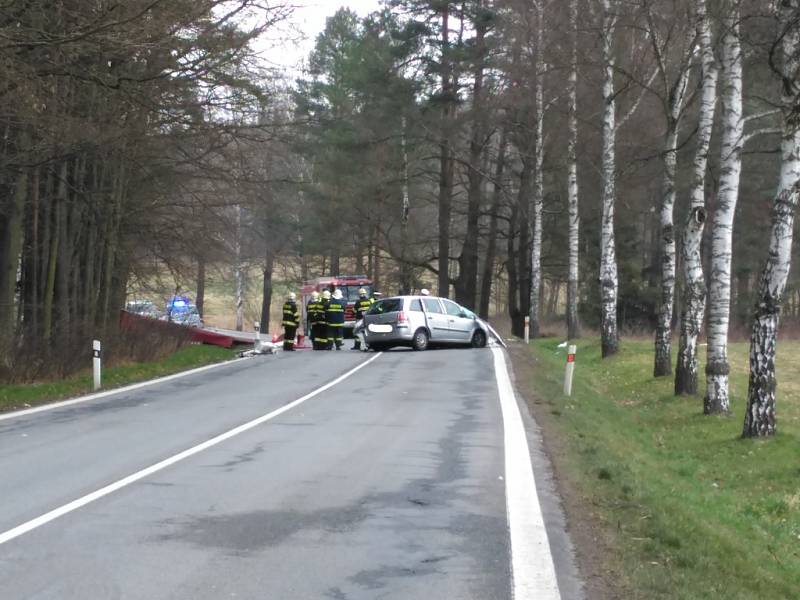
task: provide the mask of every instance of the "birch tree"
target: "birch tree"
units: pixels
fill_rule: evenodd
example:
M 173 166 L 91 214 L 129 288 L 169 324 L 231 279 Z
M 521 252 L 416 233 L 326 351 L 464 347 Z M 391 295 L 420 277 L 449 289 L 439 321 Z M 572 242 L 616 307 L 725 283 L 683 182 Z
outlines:
M 730 366 L 728 360 L 727 343 L 730 313 L 732 241 L 734 216 L 739 193 L 742 148 L 744 128 L 742 90 L 743 67 L 740 34 L 740 0 L 731 0 L 725 11 L 723 22 L 721 69 L 722 73 L 722 131 L 719 190 L 712 226 L 711 243 L 711 261 L 708 298 L 707 335 L 706 394 L 704 400 L 704 414 L 726 414 L 730 412 L 729 383 Z
M 750 371 L 747 406 L 744 420 L 743 437 L 762 437 L 774 435 L 777 431 L 776 404 L 776 390 L 777 384 L 775 362 L 777 346 L 777 333 L 782 301 L 790 269 L 794 218 L 800 194 L 800 117 L 794 108 L 800 94 L 800 30 L 798 26 L 800 0 L 786 0 L 779 6 L 782 28 L 779 45 L 783 55 L 781 74 L 784 92 L 781 150 L 781 168 L 778 189 L 773 208 L 768 257 L 762 271 L 750 342 Z
M 577 164 L 578 125 L 577 114 L 577 87 L 578 65 L 577 57 L 578 43 L 578 0 L 570 0 L 569 20 L 571 35 L 571 57 L 568 84 L 568 135 L 567 158 L 568 171 L 567 178 L 568 202 L 568 233 L 569 255 L 566 317 L 568 339 L 573 340 L 579 337 L 578 304 L 579 258 L 579 195 Z
M 697 342 L 702 326 L 705 309 L 706 288 L 702 261 L 701 246 L 707 213 L 705 206 L 705 188 L 708 157 L 717 103 L 718 68 L 713 49 L 711 28 L 705 0 L 695 0 L 695 14 L 698 43 L 702 64 L 702 88 L 690 192 L 690 208 L 685 222 L 681 248 L 685 282 L 683 308 L 681 319 L 679 346 L 675 377 L 675 394 L 695 394 L 697 390 Z
M 660 90 L 660 99 L 663 107 L 666 124 L 663 153 L 664 168 L 660 207 L 661 293 L 655 337 L 654 377 L 670 375 L 672 371 L 672 354 L 671 350 L 672 330 L 671 326 L 674 307 L 676 260 L 676 248 L 674 226 L 675 184 L 679 130 L 684 108 L 694 48 L 694 34 L 691 28 L 687 28 L 687 32 L 676 52 L 670 48 L 672 36 L 679 27 L 680 22 L 676 14 L 670 14 L 666 35 L 661 36 L 652 7 L 648 2 L 646 11 L 649 38 L 654 52 Z
M 544 198 L 543 174 L 544 144 L 543 134 L 544 128 L 545 107 L 543 102 L 546 65 L 544 59 L 544 43 L 543 39 L 544 23 L 544 0 L 536 0 L 533 5 L 536 18 L 535 45 L 535 78 L 534 107 L 535 123 L 533 151 L 534 155 L 533 205 L 532 224 L 530 307 L 530 337 L 538 337 L 540 332 L 540 301 L 542 282 L 542 225 Z
M 616 256 L 614 225 L 616 170 L 616 92 L 614 84 L 615 65 L 614 40 L 617 24 L 616 5 L 610 0 L 601 0 L 602 16 L 602 55 L 604 75 L 602 93 L 603 101 L 602 182 L 602 205 L 599 279 L 601 299 L 601 348 L 603 359 L 618 353 L 619 337 L 617 324 L 618 272 Z

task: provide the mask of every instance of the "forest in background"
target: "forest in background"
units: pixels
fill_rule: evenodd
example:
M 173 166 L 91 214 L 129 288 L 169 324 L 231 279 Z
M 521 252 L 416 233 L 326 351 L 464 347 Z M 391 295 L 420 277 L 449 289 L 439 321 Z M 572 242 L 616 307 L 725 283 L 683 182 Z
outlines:
M 291 4 L 238 0 L 35 0 L 7 2 L 0 10 L 3 139 L 0 172 L 0 367 L 4 378 L 31 378 L 78 369 L 93 336 L 113 340 L 125 298 L 152 289 L 192 293 L 201 312 L 208 270 L 234 272 L 233 309 L 240 327 L 245 272 L 261 269 L 262 321 L 268 324 L 274 285 L 291 286 L 314 276 L 355 269 L 389 293 L 429 286 L 486 316 L 500 308 L 520 335 L 526 314 L 537 336 L 545 314 L 563 319 L 572 339 L 583 329 L 601 333 L 604 355 L 614 355 L 620 333 L 654 334 L 654 376 L 676 374 L 676 393 L 696 393 L 698 336 L 708 337 L 705 412 L 728 412 L 727 346 L 729 331 L 753 328 L 755 413 L 767 420 L 752 431 L 759 435 L 774 432 L 774 342 L 779 310 L 787 323 L 800 317 L 799 276 L 788 277 L 798 173 L 798 1 L 788 0 L 385 0 L 383 9 L 363 19 L 344 9 L 331 16 L 296 81 L 266 66 L 279 45 L 258 54 L 255 41 L 291 16 Z

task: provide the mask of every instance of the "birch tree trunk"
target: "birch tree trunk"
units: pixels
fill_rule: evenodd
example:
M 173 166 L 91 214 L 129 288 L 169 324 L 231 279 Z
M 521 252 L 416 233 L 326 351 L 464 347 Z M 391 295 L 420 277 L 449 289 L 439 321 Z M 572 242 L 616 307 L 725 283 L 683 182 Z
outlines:
M 407 125 L 406 118 L 404 115 L 401 120 L 402 126 L 401 142 L 402 160 L 402 175 L 403 179 L 402 192 L 401 221 L 401 288 L 405 294 L 409 294 L 413 285 L 411 271 L 407 256 L 408 236 L 410 205 L 409 180 L 409 163 L 406 136 L 406 131 Z
M 777 334 L 782 300 L 788 278 L 791 262 L 794 217 L 800 194 L 800 124 L 792 109 L 800 93 L 797 76 L 800 65 L 797 49 L 800 44 L 800 33 L 792 21 L 798 14 L 800 0 L 788 0 L 781 5 L 784 33 L 782 42 L 783 54 L 784 112 L 783 135 L 781 147 L 782 161 L 779 186 L 773 209 L 768 258 L 762 271 L 751 336 L 750 355 L 750 373 L 747 405 L 742 437 L 759 437 L 772 436 L 777 432 L 776 409 L 776 378 L 775 359 L 777 347 Z
M 537 21 L 535 71 L 536 75 L 534 101 L 534 109 L 536 121 L 534 136 L 534 165 L 532 231 L 530 293 L 529 313 L 530 317 L 530 336 L 535 339 L 540 333 L 540 302 L 542 281 L 541 266 L 542 241 L 543 193 L 543 153 L 544 149 L 543 136 L 544 111 L 543 94 L 545 64 L 543 57 L 544 50 L 543 41 L 543 0 L 539 0 L 534 5 Z
M 244 277 L 242 262 L 242 242 L 241 244 L 242 232 L 241 222 L 242 216 L 242 211 L 241 206 L 237 206 L 236 221 L 235 260 L 235 327 L 236 331 L 243 331 Z
M 671 350 L 672 330 L 672 319 L 674 307 L 676 264 L 676 248 L 674 226 L 675 182 L 677 159 L 679 127 L 690 70 L 688 64 L 683 64 L 674 87 L 670 90 L 668 122 L 664 151 L 664 169 L 660 215 L 661 245 L 661 294 L 655 340 L 654 377 L 672 375 L 672 354 Z
M 579 337 L 578 302 L 579 260 L 579 219 L 577 161 L 578 126 L 577 117 L 577 69 L 578 0 L 570 0 L 570 27 L 572 34 L 572 53 L 570 71 L 568 82 L 568 142 L 567 151 L 568 173 L 567 181 L 568 199 L 568 233 L 569 255 L 566 318 L 568 339 L 573 340 Z
M 718 68 L 714 54 L 711 29 L 706 7 L 706 0 L 695 0 L 698 41 L 702 58 L 702 91 L 690 194 L 690 209 L 684 228 L 682 251 L 685 283 L 684 296 L 684 309 L 681 316 L 680 336 L 674 387 L 675 394 L 695 394 L 697 390 L 697 345 L 705 310 L 706 291 L 701 248 L 707 213 L 705 206 L 705 188 L 708 157 L 717 101 Z
M 722 131 L 721 158 L 718 203 L 712 226 L 710 282 L 708 300 L 708 336 L 704 414 L 727 414 L 731 411 L 728 385 L 730 368 L 728 363 L 727 346 L 730 306 L 730 282 L 733 222 L 738 199 L 744 126 L 742 98 L 742 60 L 740 36 L 740 6 L 738 0 L 734 0 L 727 10 L 723 21 L 724 33 L 722 41 Z
M 615 67 L 614 42 L 617 15 L 612 11 L 611 0 L 602 0 L 603 18 L 602 48 L 604 69 L 603 94 L 604 105 L 602 155 L 602 176 L 603 182 L 602 201 L 601 236 L 600 251 L 601 255 L 599 280 L 601 297 L 601 349 L 603 359 L 617 353 L 619 341 L 617 322 L 618 270 L 615 249 L 614 214 L 615 204 L 615 186 L 616 164 L 615 158 L 616 126 L 614 76 Z
M 0 256 L 2 260 L 0 267 L 0 357 L 9 358 L 16 330 L 16 321 L 15 302 L 18 272 L 23 246 L 23 232 L 25 205 L 28 194 L 28 170 L 20 167 L 16 179 L 4 218 L 5 224 L 5 231 L 0 243 Z M 21 156 L 28 151 L 28 133 L 20 131 L 17 142 L 17 153 Z

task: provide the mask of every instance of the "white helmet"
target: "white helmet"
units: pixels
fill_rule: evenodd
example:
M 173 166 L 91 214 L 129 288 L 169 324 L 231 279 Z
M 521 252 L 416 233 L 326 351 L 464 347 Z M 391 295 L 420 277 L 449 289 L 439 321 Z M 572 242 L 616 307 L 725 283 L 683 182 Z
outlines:
M 295 292 L 290 292 L 288 295 L 288 300 L 292 301 L 296 301 L 296 296 Z
M 358 292 L 360 296 L 366 296 L 367 294 L 367 292 L 365 288 L 360 288 Z
M 341 290 L 342 289 L 337 288 L 333 293 L 333 298 L 339 300 L 343 298 L 343 294 Z
M 428 296 L 430 295 L 430 291 L 428 289 L 424 288 L 422 288 L 420 292 L 421 295 L 424 296 Z

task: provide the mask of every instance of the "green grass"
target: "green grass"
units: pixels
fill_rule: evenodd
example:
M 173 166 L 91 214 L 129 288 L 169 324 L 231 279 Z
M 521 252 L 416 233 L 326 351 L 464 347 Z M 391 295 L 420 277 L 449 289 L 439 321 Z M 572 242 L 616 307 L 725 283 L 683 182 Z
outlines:
M 104 390 L 139 382 L 234 358 L 235 354 L 233 350 L 207 345 L 192 345 L 183 348 L 160 361 L 127 364 L 105 369 L 102 374 Z M 91 368 L 73 377 L 58 381 L 27 384 L 0 384 L 0 411 L 4 411 L 38 405 L 57 400 L 81 395 L 92 391 L 92 377 Z
M 567 400 L 562 393 L 565 353 L 551 339 L 538 341 L 530 347 L 537 363 L 530 385 L 549 409 L 556 431 L 566 447 L 565 465 L 610 530 L 630 598 L 708 599 L 745 600 L 794 599 L 800 597 L 800 368 L 797 356 L 800 343 L 779 342 L 778 435 L 773 440 L 740 440 L 747 389 L 747 344 L 731 345 L 731 385 L 734 414 L 730 417 L 708 417 L 702 415 L 702 397 L 673 397 L 672 378 L 652 379 L 653 342 L 624 341 L 618 356 L 602 361 L 598 340 L 579 342 L 573 396 Z

